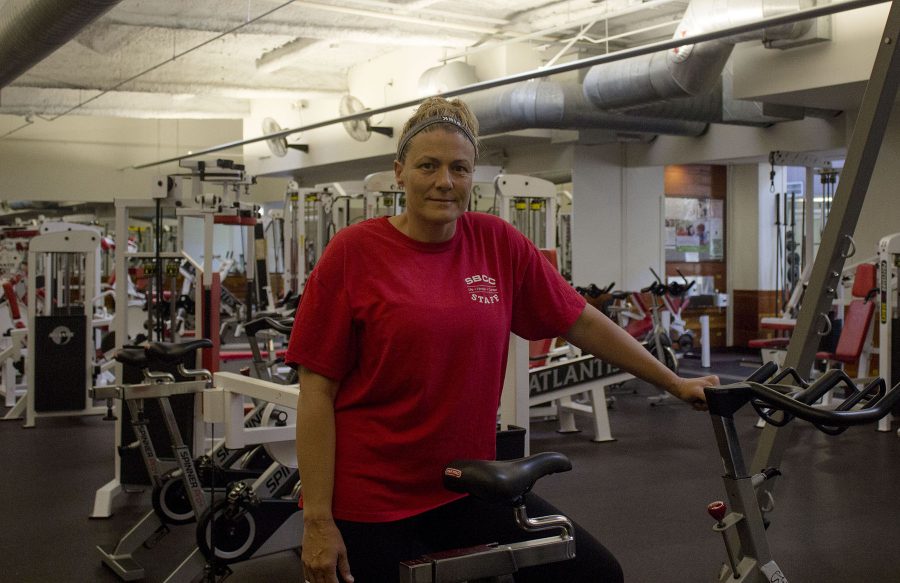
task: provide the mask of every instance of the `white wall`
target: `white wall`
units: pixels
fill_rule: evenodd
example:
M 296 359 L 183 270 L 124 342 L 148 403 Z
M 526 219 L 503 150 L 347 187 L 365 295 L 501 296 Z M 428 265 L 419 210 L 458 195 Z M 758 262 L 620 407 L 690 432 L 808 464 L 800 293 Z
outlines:
M 895 104 L 894 110 L 889 120 L 885 137 L 877 159 L 876 164 L 856 228 L 853 235 L 857 248 L 856 256 L 848 262 L 860 261 L 874 254 L 879 240 L 886 235 L 900 232 L 900 163 L 900 112 Z
M 593 283 L 602 286 L 615 282 L 618 289 L 640 289 L 651 281 L 650 266 L 660 273 L 664 263 L 662 232 L 663 168 L 623 168 L 622 145 L 614 144 L 603 146 L 575 146 L 572 171 L 573 207 L 573 280 L 578 286 Z
M 759 289 L 759 266 L 760 256 L 758 252 L 760 235 L 759 224 L 760 211 L 759 206 L 759 165 L 754 164 L 729 165 L 728 174 L 727 199 L 727 221 L 726 230 L 729 293 L 736 289 L 745 290 Z
M 593 282 L 602 287 L 613 281 L 622 288 L 624 274 L 621 244 L 623 231 L 621 218 L 623 210 L 623 180 L 621 146 L 616 145 L 606 146 L 575 146 L 572 173 L 573 200 L 572 211 L 572 277 L 575 285 L 586 285 Z
M 660 136 L 650 144 L 628 144 L 626 148 L 626 158 L 628 166 L 654 166 L 676 164 L 727 163 L 731 161 L 746 159 L 766 160 L 770 151 L 777 150 L 793 152 L 816 152 L 840 150 L 847 145 L 847 114 L 831 119 L 810 118 L 800 121 L 782 123 L 766 128 L 762 128 L 717 124 L 710 125 L 706 134 L 697 138 L 670 136 Z
M 95 201 L 111 201 L 115 198 L 144 198 L 149 196 L 151 182 L 158 175 L 177 171 L 177 165 L 172 164 L 159 169 L 132 170 L 130 166 L 153 162 L 214 144 L 241 139 L 241 122 L 236 120 L 149 120 L 76 116 L 72 115 L 49 122 L 37 119 L 34 124 L 0 140 L 0 200 Z M 12 116 L 0 116 L 0 135 L 22 124 L 22 119 Z M 241 153 L 225 151 L 217 156 L 237 158 Z
M 868 79 L 890 7 L 890 2 L 832 15 L 832 41 L 787 50 L 766 49 L 761 43 L 739 43 L 734 52 L 734 97 L 741 99 L 762 98 L 768 101 L 792 104 L 803 98 L 811 106 L 828 106 L 840 96 L 811 91 L 827 84 L 837 86 L 836 90 L 857 92 Z
M 621 246 L 623 269 L 622 283 L 618 288 L 632 290 L 644 288 L 654 280 L 649 270 L 651 266 L 661 277 L 665 277 L 664 270 L 665 260 L 664 243 L 664 166 L 641 168 L 625 168 L 624 173 L 624 201 L 622 221 L 623 231 Z

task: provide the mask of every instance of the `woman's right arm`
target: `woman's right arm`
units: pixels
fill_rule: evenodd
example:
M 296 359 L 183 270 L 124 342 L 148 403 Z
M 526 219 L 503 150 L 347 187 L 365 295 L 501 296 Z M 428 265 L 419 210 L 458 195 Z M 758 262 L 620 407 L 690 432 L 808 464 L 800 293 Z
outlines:
M 301 367 L 300 372 L 300 392 L 297 409 L 296 434 L 297 455 L 302 486 L 304 530 L 302 544 L 302 559 L 305 579 L 311 583 L 338 583 L 336 572 L 348 583 L 352 583 L 345 545 L 332 517 L 332 501 L 334 485 L 335 442 L 334 400 L 338 387 L 338 382 Z

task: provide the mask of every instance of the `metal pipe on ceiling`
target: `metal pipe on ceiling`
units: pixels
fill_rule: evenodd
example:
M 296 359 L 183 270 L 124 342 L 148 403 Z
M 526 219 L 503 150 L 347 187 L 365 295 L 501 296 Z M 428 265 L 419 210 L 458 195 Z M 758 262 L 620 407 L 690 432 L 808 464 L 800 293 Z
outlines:
M 618 132 L 677 135 L 696 137 L 703 134 L 707 128 L 707 123 L 677 119 L 666 119 L 659 117 L 642 117 L 606 112 L 595 107 L 587 101 L 583 94 L 581 84 L 576 82 L 560 83 L 546 78 L 496 88 L 467 95 L 466 102 L 479 120 L 481 134 L 486 135 L 528 128 L 545 129 L 603 129 Z
M 846 0 L 841 2 L 810 8 L 787 14 L 763 18 L 756 22 L 742 23 L 719 30 L 703 32 L 678 39 L 667 40 L 562 64 L 551 67 L 511 75 L 501 78 L 477 83 L 443 93 L 443 97 L 454 97 L 528 80 L 542 78 L 606 63 L 618 61 L 689 45 L 732 37 L 763 29 L 879 4 L 888 0 Z M 256 137 L 226 143 L 183 155 L 138 165 L 132 165 L 130 169 L 141 169 L 198 157 L 243 145 L 284 137 L 292 134 L 350 121 L 362 120 L 380 114 L 415 106 L 426 100 L 426 96 L 360 112 Z
M 77 35 L 81 30 L 120 2 L 120 0 L 8 0 L 0 13 L 0 88 L 5 87 L 31 68 Z
M 690 44 L 624 61 L 597 65 L 588 71 L 584 80 L 585 95 L 596 106 L 603 109 L 625 109 L 668 99 L 695 96 L 708 92 L 718 80 L 737 42 L 759 39 L 791 39 L 799 37 L 809 29 L 811 23 L 806 19 L 787 24 L 769 27 L 701 43 Z M 672 38 L 677 39 L 705 31 L 722 29 L 726 25 L 754 22 L 769 16 L 798 12 L 812 5 L 812 0 L 691 0 Z

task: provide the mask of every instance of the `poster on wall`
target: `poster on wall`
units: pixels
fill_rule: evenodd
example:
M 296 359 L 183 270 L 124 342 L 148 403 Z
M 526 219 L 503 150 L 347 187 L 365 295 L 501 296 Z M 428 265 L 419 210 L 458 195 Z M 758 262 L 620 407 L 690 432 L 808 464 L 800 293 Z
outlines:
M 710 198 L 676 198 L 666 197 L 665 202 L 665 243 L 666 261 L 679 262 L 720 261 L 724 259 L 724 201 Z

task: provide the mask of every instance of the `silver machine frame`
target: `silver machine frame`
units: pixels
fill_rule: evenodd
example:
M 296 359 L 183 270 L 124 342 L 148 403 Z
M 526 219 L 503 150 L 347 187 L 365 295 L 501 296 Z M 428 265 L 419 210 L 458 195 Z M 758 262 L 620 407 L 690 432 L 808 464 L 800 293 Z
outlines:
M 892 4 L 849 145 L 842 175 L 809 279 L 809 283 L 783 365 L 799 371 L 811 370 L 821 334 L 827 333 L 827 315 L 838 291 L 844 263 L 854 253 L 855 245 L 851 237 L 857 224 L 900 83 L 900 58 L 897 47 L 900 40 L 900 5 Z M 763 509 L 771 507 L 775 479 L 753 480 L 767 468 L 778 467 L 790 442 L 791 426 L 765 425 L 749 466 L 744 465 L 742 453 L 733 451 L 733 441 L 719 416 L 712 418 L 720 451 L 731 451 L 738 462 L 727 468 L 723 477 L 731 511 L 722 522 L 757 524 L 760 528 L 736 527 L 728 543 L 730 557 L 736 557 L 735 566 L 724 565 L 718 581 L 733 583 L 761 583 L 771 581 L 787 582 L 771 555 L 762 521 Z M 740 569 L 740 574 L 731 573 L 734 568 Z M 882 363 L 879 373 L 884 376 Z
M 894 342 L 894 335 L 898 332 L 893 329 L 899 315 L 898 296 L 900 277 L 900 232 L 882 238 L 879 243 L 877 260 L 878 264 L 878 272 L 879 302 L 876 316 L 880 322 L 879 351 L 879 375 L 883 377 L 889 385 L 900 375 L 900 371 L 894 370 L 893 356 L 896 349 Z M 891 431 L 892 414 L 879 421 L 878 427 L 880 431 Z M 900 428 L 897 433 L 900 437 Z

